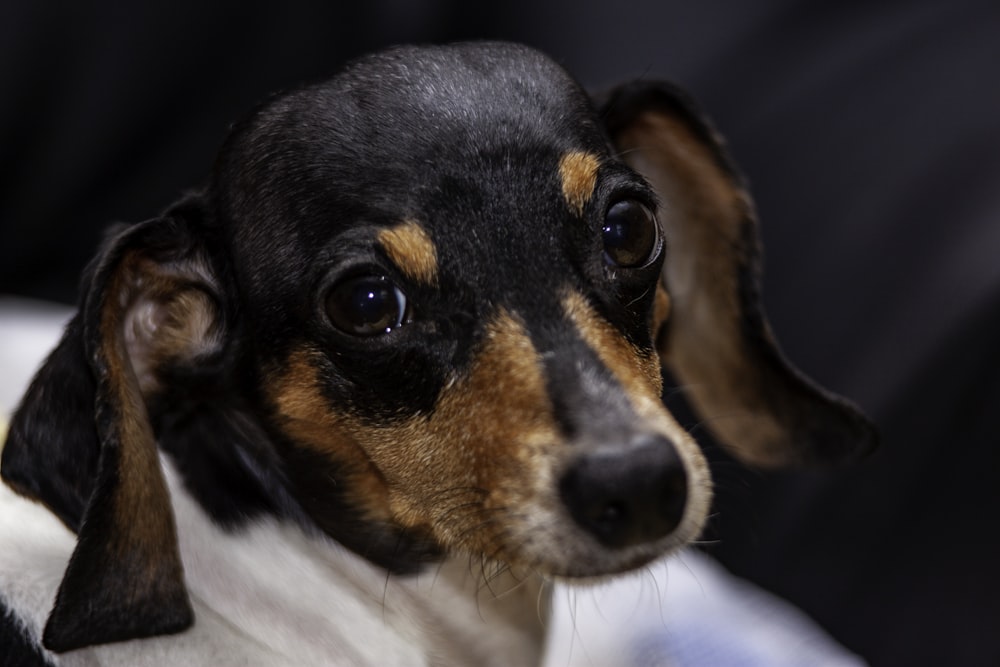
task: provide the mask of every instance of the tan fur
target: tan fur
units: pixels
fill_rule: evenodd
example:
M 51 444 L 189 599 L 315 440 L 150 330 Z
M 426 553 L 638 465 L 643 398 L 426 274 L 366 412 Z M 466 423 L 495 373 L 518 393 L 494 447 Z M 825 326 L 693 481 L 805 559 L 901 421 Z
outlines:
M 415 221 L 405 221 L 394 227 L 383 230 L 378 234 L 378 242 L 391 260 L 407 277 L 417 282 L 433 286 L 437 284 L 438 276 L 438 264 L 436 248 L 424 228 Z
M 657 341 L 669 321 L 671 309 L 671 301 L 668 293 L 662 283 L 658 283 L 656 289 L 653 307 L 653 323 L 652 330 L 654 341 Z
M 165 482 L 161 473 L 156 445 L 137 378 L 130 361 L 123 331 L 126 306 L 134 300 L 136 287 L 142 285 L 134 259 L 125 258 L 119 271 L 111 280 L 101 315 L 100 328 L 101 351 L 107 365 L 109 402 L 118 412 L 113 423 L 119 443 L 119 483 L 115 490 L 114 507 L 117 530 L 110 540 L 111 546 L 117 549 L 120 557 L 142 565 L 150 582 L 165 568 L 171 568 L 178 560 L 176 532 Z M 176 571 L 173 575 L 180 581 L 180 573 Z
M 643 353 L 621 336 L 620 332 L 595 312 L 584 296 L 576 292 L 568 292 L 562 298 L 563 307 L 569 319 L 575 324 L 584 340 L 595 352 L 629 396 L 654 396 L 658 399 L 662 386 L 662 381 L 658 357 L 655 352 Z
M 582 216 L 584 209 L 592 197 L 597 180 L 597 175 L 600 165 L 599 157 L 589 153 L 578 151 L 573 151 L 565 154 L 561 159 L 559 165 L 559 173 L 563 195 L 571 211 L 578 216 Z

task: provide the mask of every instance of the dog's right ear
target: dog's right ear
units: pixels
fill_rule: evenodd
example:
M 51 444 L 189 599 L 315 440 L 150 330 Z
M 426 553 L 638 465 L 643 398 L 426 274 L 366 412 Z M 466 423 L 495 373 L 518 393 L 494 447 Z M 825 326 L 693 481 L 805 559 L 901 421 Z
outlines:
M 179 632 L 194 622 L 184 580 L 172 510 L 144 398 L 156 391 L 161 371 L 219 353 L 223 343 L 223 316 L 215 274 L 206 253 L 191 230 L 191 218 L 201 213 L 194 197 L 161 217 L 129 227 L 112 236 L 84 279 L 80 311 L 68 326 L 62 340 L 36 377 L 12 420 L 2 459 L 2 478 L 20 493 L 45 504 L 78 534 L 78 541 L 63 578 L 42 638 L 46 648 L 58 652 L 115 641 Z
M 660 219 L 667 237 L 667 256 L 661 285 L 657 345 L 662 361 L 684 388 L 692 406 L 717 439 L 743 461 L 763 467 L 850 460 L 870 452 L 878 440 L 874 426 L 853 404 L 825 390 L 802 374 L 784 357 L 765 317 L 759 294 L 760 251 L 756 220 L 750 195 L 715 131 L 686 94 L 671 85 L 650 80 L 623 85 L 604 98 L 601 113 L 612 141 L 624 160 L 651 183 L 661 201 Z

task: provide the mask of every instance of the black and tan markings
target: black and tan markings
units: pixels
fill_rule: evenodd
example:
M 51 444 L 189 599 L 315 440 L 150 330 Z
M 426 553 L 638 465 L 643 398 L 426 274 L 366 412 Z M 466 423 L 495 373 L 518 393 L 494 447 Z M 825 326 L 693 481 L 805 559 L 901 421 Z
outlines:
M 467 368 L 448 378 L 432 411 L 378 424 L 330 404 L 323 391 L 322 353 L 304 347 L 292 353 L 285 371 L 275 383 L 271 399 L 288 438 L 332 462 L 345 503 L 369 521 L 399 527 L 416 536 L 424 536 L 444 549 L 478 554 L 557 575 L 582 574 L 621 569 L 624 564 L 594 556 L 592 540 L 573 525 L 556 491 L 559 474 L 578 452 L 564 419 L 556 415 L 548 366 L 520 315 L 501 308 L 489 321 Z M 681 455 L 692 470 L 692 486 L 704 501 L 695 500 L 683 531 L 696 532 L 709 497 L 707 474 L 689 438 L 671 419 L 659 401 L 661 382 L 658 358 L 653 350 L 640 350 L 595 311 L 583 295 L 567 289 L 561 299 L 562 319 L 570 332 L 593 352 L 602 365 L 586 373 L 610 374 L 610 391 L 623 390 L 628 408 L 618 416 L 623 432 L 631 428 L 646 429 L 692 450 Z M 627 562 L 628 567 L 650 556 L 644 551 Z

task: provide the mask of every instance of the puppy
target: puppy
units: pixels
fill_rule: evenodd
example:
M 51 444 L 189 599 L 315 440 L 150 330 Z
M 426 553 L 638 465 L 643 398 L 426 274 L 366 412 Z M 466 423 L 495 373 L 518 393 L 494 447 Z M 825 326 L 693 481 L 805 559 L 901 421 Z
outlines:
M 758 239 L 750 197 L 714 132 L 683 93 L 664 83 L 627 84 L 597 102 L 548 58 L 520 45 L 482 43 L 392 50 L 356 61 L 329 82 L 273 98 L 231 130 L 208 184 L 153 219 L 114 229 L 84 277 L 80 308 L 15 413 L 3 453 L 0 539 L 1 650 L 27 664 L 513 665 L 539 662 L 547 580 L 599 578 L 637 568 L 696 539 L 710 510 L 711 484 L 704 457 L 661 402 L 664 370 L 675 376 L 712 434 L 747 463 L 769 466 L 851 458 L 873 446 L 873 429 L 855 408 L 815 387 L 783 361 L 758 304 Z

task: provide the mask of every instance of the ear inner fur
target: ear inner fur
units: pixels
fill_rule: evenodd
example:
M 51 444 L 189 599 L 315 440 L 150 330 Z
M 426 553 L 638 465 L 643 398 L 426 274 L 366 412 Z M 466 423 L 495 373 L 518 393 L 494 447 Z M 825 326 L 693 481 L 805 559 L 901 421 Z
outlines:
M 220 319 L 215 301 L 205 285 L 165 272 L 151 261 L 143 260 L 136 269 L 143 277 L 141 290 L 137 290 L 124 316 L 124 338 L 131 365 L 143 394 L 147 395 L 159 387 L 157 368 L 172 362 L 188 362 L 216 351 L 221 343 L 219 331 Z

